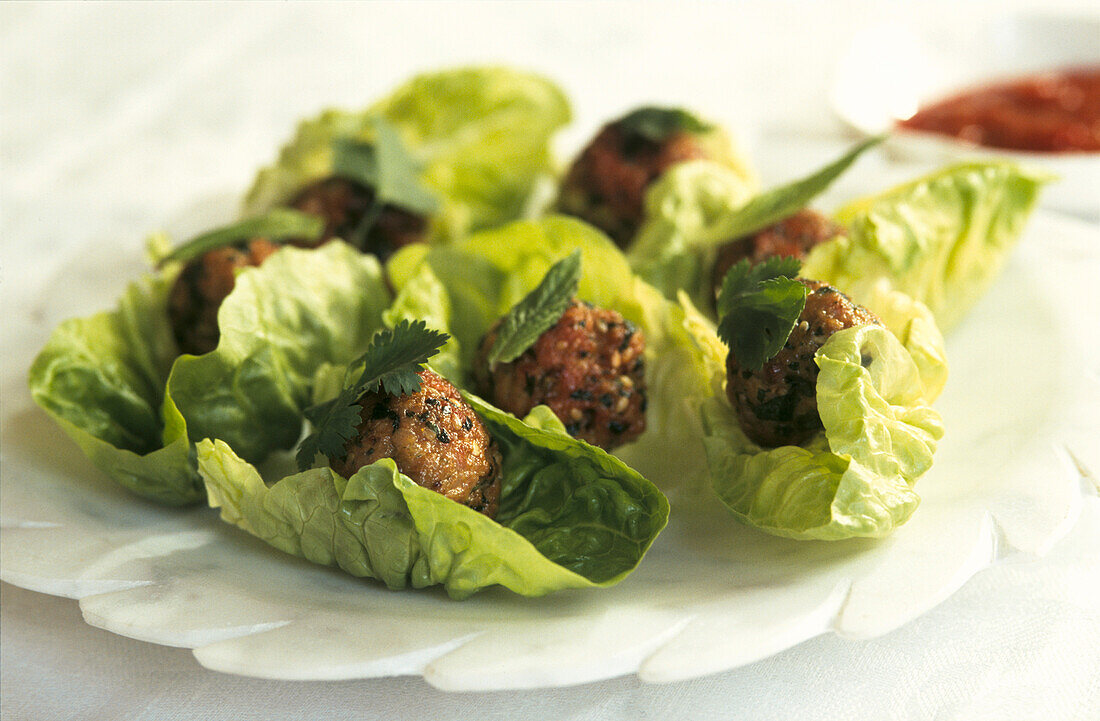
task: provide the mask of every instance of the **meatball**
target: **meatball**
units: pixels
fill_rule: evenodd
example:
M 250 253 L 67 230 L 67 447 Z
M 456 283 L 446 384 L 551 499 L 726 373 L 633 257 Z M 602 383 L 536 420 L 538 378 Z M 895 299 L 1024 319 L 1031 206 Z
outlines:
M 401 247 L 426 240 L 427 220 L 422 216 L 410 213 L 392 204 L 384 204 L 364 238 L 356 238 L 356 231 L 360 223 L 372 209 L 374 202 L 374 191 L 349 179 L 334 176 L 316 182 L 303 189 L 291 200 L 290 206 L 303 212 L 321 217 L 326 224 L 323 233 L 316 245 L 336 237 L 356 243 L 362 252 L 374 254 L 383 262 Z
M 181 352 L 199 355 L 215 350 L 219 340 L 217 314 L 222 302 L 234 287 L 237 272 L 245 267 L 258 266 L 280 247 L 264 238 L 256 238 L 240 245 L 214 249 L 187 263 L 175 280 L 168 297 L 168 314 L 174 336 Z
M 362 467 L 383 458 L 392 458 L 400 470 L 417 484 L 491 517 L 495 516 L 499 505 L 502 459 L 500 451 L 480 420 L 453 385 L 432 371 L 425 369 L 420 372 L 421 390 L 413 394 L 394 396 L 379 390 L 365 394 L 359 399 L 361 423 L 355 435 L 345 443 L 343 458 L 329 458 L 332 469 L 348 478 Z
M 752 235 L 734 240 L 724 245 L 719 249 L 712 276 L 715 297 L 721 288 L 724 277 L 730 268 L 746 257 L 754 265 L 771 257 L 793 257 L 802 260 L 816 245 L 844 234 L 844 228 L 819 212 L 806 208 Z
M 822 282 L 799 279 L 808 289 L 806 304 L 784 347 L 758 371 L 744 370 L 731 350 L 727 358 L 727 395 L 738 416 L 742 429 L 751 440 L 763 446 L 797 445 L 807 440 L 823 427 L 817 408 L 816 385 L 819 370 L 814 358 L 816 352 L 832 334 L 845 328 L 880 323 L 874 314 L 853 302 L 841 292 Z
M 496 325 L 482 340 L 476 366 L 480 393 L 501 408 L 521 418 L 539 403 L 549 406 L 572 435 L 602 448 L 610 449 L 633 440 L 645 430 L 646 392 L 644 356 L 645 346 L 644 334 L 618 313 L 574 300 L 555 325 L 541 335 L 531 347 L 510 363 L 499 363 L 490 372 L 486 358 L 496 338 Z
M 605 126 L 582 152 L 569 169 L 562 184 L 557 205 L 558 212 L 578 217 L 603 231 L 621 247 L 629 245 L 643 221 L 645 189 L 671 166 L 688 160 L 708 158 L 711 154 L 700 141 L 699 135 L 688 130 L 676 130 L 658 139 L 638 131 L 628 120 L 629 116 Z

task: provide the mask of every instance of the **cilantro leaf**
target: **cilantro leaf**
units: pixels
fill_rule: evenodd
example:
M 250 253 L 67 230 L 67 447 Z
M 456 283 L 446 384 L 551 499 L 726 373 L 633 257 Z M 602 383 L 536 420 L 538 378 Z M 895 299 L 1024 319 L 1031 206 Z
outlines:
M 717 304 L 720 319 L 717 334 L 729 347 L 741 366 L 751 371 L 759 371 L 765 362 L 781 350 L 805 306 L 807 288 L 795 278 L 800 268 L 799 260 L 791 258 L 771 258 L 754 266 L 745 258 L 731 268 L 724 278 Z
M 344 387 L 334 399 L 306 408 L 304 414 L 312 426 L 312 432 L 301 442 L 296 458 L 300 471 L 311 467 L 317 452 L 332 457 L 342 454 L 345 442 L 353 436 L 360 421 L 358 400 L 366 393 L 381 389 L 389 395 L 403 395 L 419 392 L 421 385 L 418 373 L 425 362 L 437 353 L 449 338 L 449 334 L 428 329 L 424 321 L 401 320 L 393 329 L 383 330 L 376 335 L 367 351 L 350 364 L 348 368 L 360 368 L 358 380 Z
M 780 277 L 793 278 L 798 274 L 801 264 L 797 258 L 773 256 L 753 265 L 746 258 L 734 266 L 724 277 L 717 301 L 717 312 L 720 317 L 730 312 L 732 303 L 736 303 L 743 295 L 753 292 L 759 283 Z
M 885 136 L 876 136 L 861 142 L 837 160 L 812 174 L 788 184 L 774 188 L 755 197 L 724 221 L 721 230 L 714 235 L 726 241 L 744 237 L 787 218 L 808 205 L 811 200 L 825 190 L 866 151 L 881 142 Z
M 711 127 L 687 111 L 677 108 L 642 107 L 628 114 L 618 121 L 619 127 L 626 131 L 656 143 L 662 142 L 671 135 L 677 132 L 702 133 L 708 131 Z
M 319 238 L 324 228 L 323 219 L 292 209 L 276 208 L 263 215 L 250 218 L 201 234 L 182 244 L 160 259 L 158 266 L 174 261 L 186 262 L 213 250 L 261 237 L 273 242 L 295 239 L 312 240 Z
M 558 321 L 570 304 L 577 291 L 581 274 L 581 252 L 575 249 L 570 255 L 554 264 L 535 288 L 509 311 L 498 327 L 497 336 L 487 358 L 490 369 L 500 362 L 511 362 L 529 348 L 541 335 Z

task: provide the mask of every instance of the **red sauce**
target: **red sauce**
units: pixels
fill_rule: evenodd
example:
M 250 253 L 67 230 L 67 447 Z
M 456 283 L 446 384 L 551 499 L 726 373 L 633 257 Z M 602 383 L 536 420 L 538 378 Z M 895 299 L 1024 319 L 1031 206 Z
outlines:
M 964 92 L 923 108 L 909 119 L 899 122 L 900 127 L 952 136 L 969 142 L 996 148 L 1044 152 L 1100 151 L 1100 66 L 1039 74 L 1011 81 L 992 84 Z

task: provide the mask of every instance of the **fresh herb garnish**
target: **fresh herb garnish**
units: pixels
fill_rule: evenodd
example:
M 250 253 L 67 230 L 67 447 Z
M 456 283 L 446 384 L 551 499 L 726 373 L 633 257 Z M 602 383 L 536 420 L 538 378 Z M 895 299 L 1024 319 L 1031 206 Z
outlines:
M 796 279 L 801 264 L 797 259 L 773 257 L 755 265 L 744 259 L 732 267 L 724 277 L 717 303 L 719 317 L 718 334 L 734 354 L 741 366 L 751 371 L 757 371 L 784 346 L 805 305 L 807 294 L 807 287 Z
M 547 330 L 559 320 L 576 294 L 581 274 L 581 255 L 579 249 L 575 251 L 552 266 L 537 287 L 512 308 L 499 325 L 497 336 L 487 358 L 491 370 L 498 363 L 509 363 L 523 353 Z
M 840 158 L 814 173 L 794 182 L 774 188 L 755 197 L 727 218 L 712 236 L 724 242 L 747 236 L 788 217 L 807 206 L 812 199 L 824 191 L 863 153 L 883 140 L 886 136 L 876 136 L 857 145 Z
M 711 130 L 709 126 L 687 111 L 676 108 L 642 107 L 623 117 L 618 123 L 620 128 L 656 143 L 662 142 L 669 136 L 678 132 L 702 133 Z
M 308 408 L 303 412 L 312 425 L 312 431 L 302 442 L 296 455 L 299 470 L 310 468 L 317 453 L 333 457 L 342 453 L 346 441 L 353 436 L 360 421 L 358 400 L 365 393 L 381 389 L 390 395 L 402 395 L 419 392 L 421 384 L 418 373 L 424 363 L 439 351 L 449 338 L 449 334 L 429 329 L 423 321 L 402 320 L 391 330 L 383 330 L 376 335 L 367 351 L 351 364 L 350 368 L 362 367 L 358 380 L 344 387 L 335 398 Z
M 180 245 L 159 260 L 158 267 L 173 261 L 188 261 L 216 249 L 235 245 L 248 240 L 261 237 L 273 242 L 296 239 L 312 241 L 320 237 L 324 228 L 324 222 L 318 217 L 290 209 L 277 208 L 263 215 L 243 220 L 233 224 L 204 233 Z
M 440 202 L 436 193 L 422 183 L 419 177 L 420 165 L 403 144 L 396 129 L 382 118 L 373 118 L 374 140 L 369 143 L 347 138 L 338 138 L 332 142 L 334 174 L 351 180 L 373 191 L 372 204 L 348 240 L 352 244 L 361 247 L 367 235 L 381 214 L 382 206 L 389 204 L 419 215 L 430 215 L 438 211 Z
M 430 215 L 438 211 L 440 203 L 436 194 L 419 181 L 420 165 L 403 144 L 396 129 L 382 118 L 374 118 L 372 122 L 374 129 L 374 140 L 370 143 L 344 138 L 333 140 L 333 171 L 335 175 L 350 179 L 371 190 L 373 194 L 371 205 L 346 240 L 356 247 L 364 248 L 368 235 L 380 216 L 384 205 L 389 204 L 420 215 Z

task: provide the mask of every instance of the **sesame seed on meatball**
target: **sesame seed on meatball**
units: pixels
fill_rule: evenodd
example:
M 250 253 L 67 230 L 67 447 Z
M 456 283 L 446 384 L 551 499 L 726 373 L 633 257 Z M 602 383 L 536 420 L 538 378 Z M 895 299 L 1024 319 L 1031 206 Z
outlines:
M 620 119 L 603 127 L 570 167 L 563 181 L 557 204 L 558 211 L 581 219 L 602 230 L 624 249 L 633 239 L 643 220 L 645 189 L 674 164 L 690 160 L 707 158 L 712 154 L 700 141 L 699 135 L 688 130 L 676 130 L 658 139 L 645 135 Z
M 522 418 L 537 405 L 544 404 L 550 407 L 571 435 L 608 450 L 633 440 L 645 430 L 646 392 L 644 356 L 645 348 L 644 334 L 617 312 L 574 300 L 554 326 L 542 334 L 531 347 L 512 362 L 497 364 L 493 370 L 488 369 L 487 356 L 496 338 L 497 325 L 482 339 L 476 370 L 480 392 L 497 406 Z
M 392 458 L 400 471 L 422 487 L 432 490 L 490 517 L 495 517 L 499 504 L 502 457 L 497 445 L 473 410 L 452 384 L 430 370 L 424 369 L 419 374 L 422 386 L 419 392 L 395 397 L 380 390 L 364 394 L 359 400 L 361 422 L 356 433 L 345 445 L 343 457 L 329 459 L 332 469 L 348 478 L 361 468 L 383 458 Z
M 815 361 L 815 354 L 831 335 L 844 328 L 880 323 L 874 314 L 853 302 L 841 292 L 823 282 L 798 279 L 808 290 L 806 304 L 784 347 L 757 372 L 742 368 L 732 350 L 727 357 L 727 396 L 738 416 L 742 429 L 750 439 L 761 446 L 771 447 L 802 444 L 823 428 L 817 407 L 816 387 L 819 370 Z
M 723 280 L 729 269 L 746 257 L 754 265 L 772 257 L 792 257 L 803 260 L 812 248 L 819 244 L 844 234 L 844 229 L 826 216 L 814 210 L 805 208 L 773 225 L 748 236 L 731 241 L 720 247 L 713 271 L 712 278 L 715 296 L 721 288 Z
M 325 227 L 317 245 L 333 238 L 340 238 L 351 242 L 361 221 L 374 210 L 374 190 L 346 178 L 334 176 L 316 182 L 302 189 L 290 202 L 290 207 L 324 219 Z M 362 252 L 373 254 L 383 262 L 401 247 L 426 240 L 428 221 L 422 216 L 408 212 L 391 204 L 384 204 L 364 238 L 356 239 Z
M 221 304 L 234 287 L 237 272 L 244 268 L 260 265 L 281 246 L 262 238 L 255 238 L 241 245 L 214 249 L 188 262 L 177 277 L 170 291 L 168 302 L 168 314 L 174 336 L 181 352 L 197 355 L 208 353 L 216 348 L 220 337 L 217 314 Z

